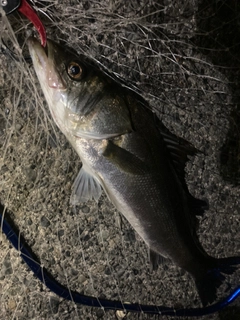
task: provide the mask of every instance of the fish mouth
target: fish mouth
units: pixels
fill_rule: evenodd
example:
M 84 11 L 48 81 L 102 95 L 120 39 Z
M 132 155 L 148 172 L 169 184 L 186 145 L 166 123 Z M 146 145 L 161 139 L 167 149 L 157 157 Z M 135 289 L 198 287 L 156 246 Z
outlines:
M 36 38 L 30 37 L 27 41 L 30 54 L 36 72 L 40 81 L 44 81 L 43 78 L 43 73 L 45 76 L 45 80 L 50 88 L 61 90 L 66 90 L 66 84 L 64 80 L 60 74 L 59 74 L 57 66 L 55 62 L 55 56 L 57 57 L 58 54 L 57 49 L 57 44 L 50 40 L 48 40 L 45 49 Z
M 28 38 L 27 42 L 29 50 L 33 63 L 33 64 L 36 63 L 38 64 L 38 67 L 46 67 L 48 59 L 48 44 L 47 44 L 45 49 L 36 38 L 32 37 L 31 37 L 29 38 Z

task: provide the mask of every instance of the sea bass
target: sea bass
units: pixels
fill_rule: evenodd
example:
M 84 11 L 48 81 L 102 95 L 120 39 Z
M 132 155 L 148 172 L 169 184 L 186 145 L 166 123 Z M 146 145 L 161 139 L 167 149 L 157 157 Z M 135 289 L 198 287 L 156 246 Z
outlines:
M 150 110 L 139 96 L 118 83 L 111 77 L 101 70 L 89 59 L 61 46 L 50 40 L 47 41 L 46 51 L 35 38 L 29 38 L 28 43 L 34 67 L 54 120 L 78 154 L 82 162 L 82 167 L 74 183 L 71 203 L 75 205 L 93 198 L 97 201 L 103 189 L 112 203 L 126 218 L 135 230 L 145 242 L 149 248 L 151 264 L 154 270 L 162 260 L 167 258 L 190 273 L 194 279 L 201 301 L 205 305 L 214 301 L 216 297 L 216 290 L 224 278 L 223 273 L 231 274 L 235 269 L 234 265 L 240 263 L 240 257 L 234 257 L 217 259 L 210 256 L 205 252 L 198 239 L 195 231 L 196 215 L 202 215 L 207 205 L 205 201 L 196 199 L 189 193 L 184 178 L 184 167 L 189 155 L 194 155 L 197 151 L 192 145 L 170 133 Z

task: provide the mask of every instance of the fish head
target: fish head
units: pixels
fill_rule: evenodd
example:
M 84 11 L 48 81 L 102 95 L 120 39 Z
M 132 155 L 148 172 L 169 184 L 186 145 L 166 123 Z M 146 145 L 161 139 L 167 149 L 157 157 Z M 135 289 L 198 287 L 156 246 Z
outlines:
M 71 136 L 83 138 L 98 139 L 103 139 L 124 134 L 132 130 L 129 109 L 127 104 L 121 91 L 121 87 L 115 85 L 113 80 L 93 64 L 87 62 L 85 57 L 63 47 L 51 40 L 47 41 L 46 49 L 42 47 L 40 43 L 34 37 L 28 39 L 29 49 L 33 64 L 35 70 L 52 115 L 56 123 L 61 130 L 68 138 Z

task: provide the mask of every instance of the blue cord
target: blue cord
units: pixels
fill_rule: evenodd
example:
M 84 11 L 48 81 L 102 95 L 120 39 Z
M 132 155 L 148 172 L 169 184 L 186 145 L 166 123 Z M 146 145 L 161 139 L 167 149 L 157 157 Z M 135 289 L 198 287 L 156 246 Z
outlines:
M 97 307 L 106 310 L 122 310 L 128 312 L 133 312 L 149 314 L 175 316 L 179 316 L 190 317 L 207 315 L 219 311 L 231 303 L 239 297 L 240 293 L 240 285 L 229 295 L 224 299 L 210 306 L 202 308 L 176 309 L 169 307 L 149 305 L 133 304 L 125 304 L 119 301 L 114 301 L 83 295 L 66 288 L 57 282 L 47 271 L 47 270 L 38 263 L 34 254 L 32 253 L 30 248 L 25 244 L 23 239 L 19 232 L 14 230 L 13 223 L 9 224 L 4 217 L 7 214 L 9 220 L 9 216 L 3 206 L 0 203 L 0 220 L 2 229 L 8 239 L 19 253 L 22 258 L 38 279 L 43 283 L 53 292 L 64 299 L 72 301 L 75 303 L 93 307 Z

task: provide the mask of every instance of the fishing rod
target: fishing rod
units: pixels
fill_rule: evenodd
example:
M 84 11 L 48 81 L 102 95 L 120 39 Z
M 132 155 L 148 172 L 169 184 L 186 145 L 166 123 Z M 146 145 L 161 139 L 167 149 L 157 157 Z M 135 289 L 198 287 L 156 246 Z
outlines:
M 50 290 L 64 299 L 69 300 L 75 303 L 87 306 L 100 308 L 104 310 L 121 310 L 125 312 L 131 312 L 149 314 L 154 315 L 186 317 L 192 317 L 208 315 L 219 311 L 227 306 L 237 299 L 240 295 L 240 286 L 236 287 L 227 297 L 218 302 L 206 307 L 200 308 L 175 309 L 174 307 L 170 307 L 151 305 L 144 305 L 137 303 L 124 303 L 120 301 L 110 300 L 84 295 L 69 289 L 60 284 L 57 280 L 53 278 L 49 272 L 39 263 L 37 258 L 25 241 L 11 219 L 9 214 L 5 207 L 0 203 L 0 223 L 1 229 L 16 250 L 19 252 L 20 256 L 25 262 L 37 278 Z

